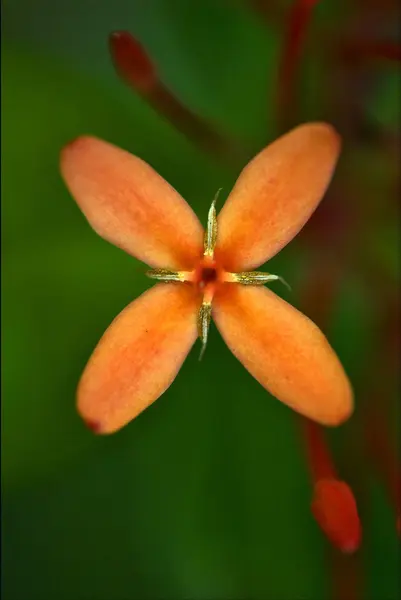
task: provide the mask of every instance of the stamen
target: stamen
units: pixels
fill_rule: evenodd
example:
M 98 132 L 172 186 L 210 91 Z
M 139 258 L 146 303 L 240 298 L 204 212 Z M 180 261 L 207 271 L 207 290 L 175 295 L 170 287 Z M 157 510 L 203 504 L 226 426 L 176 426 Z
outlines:
M 184 271 L 173 271 L 166 269 L 153 269 L 147 271 L 146 274 L 149 278 L 158 280 L 164 282 L 182 282 L 190 280 L 191 273 Z
M 217 238 L 217 215 L 215 207 L 216 202 L 218 198 L 221 188 L 217 192 L 213 200 L 210 208 L 208 214 L 207 227 L 205 232 L 204 243 L 204 255 L 207 256 L 213 257 L 214 253 L 214 250 Z
M 291 288 L 287 282 L 280 276 L 263 272 L 257 271 L 249 271 L 251 272 L 228 273 L 226 277 L 226 281 L 237 283 L 244 285 L 263 285 L 269 282 L 278 280 L 282 283 L 291 291 Z
M 209 328 L 211 320 L 212 305 L 210 301 L 206 301 L 204 300 L 199 310 L 197 323 L 198 327 L 198 334 L 202 344 L 199 360 L 201 360 L 205 351 L 207 342 Z

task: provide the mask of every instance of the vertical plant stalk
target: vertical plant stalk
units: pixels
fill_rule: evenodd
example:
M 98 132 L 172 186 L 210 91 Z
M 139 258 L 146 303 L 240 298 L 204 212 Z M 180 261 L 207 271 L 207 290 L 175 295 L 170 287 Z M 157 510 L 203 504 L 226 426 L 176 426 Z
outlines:
M 337 474 L 333 462 L 325 442 L 322 430 L 312 421 L 302 418 L 301 418 L 308 458 L 308 463 L 311 473 L 312 480 L 316 482 L 322 479 L 337 479 Z
M 295 0 L 289 11 L 283 45 L 281 60 L 279 66 L 278 91 L 278 115 L 280 126 L 284 128 L 288 119 L 289 111 L 295 92 L 296 81 L 302 52 L 308 29 L 312 16 L 313 10 L 318 0 Z

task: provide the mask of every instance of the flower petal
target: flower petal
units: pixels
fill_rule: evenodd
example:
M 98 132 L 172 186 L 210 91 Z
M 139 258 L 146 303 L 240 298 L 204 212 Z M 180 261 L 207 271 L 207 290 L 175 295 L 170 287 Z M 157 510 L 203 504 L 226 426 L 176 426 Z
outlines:
M 98 433 L 111 433 L 125 425 L 159 397 L 172 383 L 189 351 L 197 337 L 196 314 L 199 301 L 192 287 L 184 284 L 159 284 L 150 289 L 129 305 L 119 314 L 105 333 L 91 357 L 81 379 L 78 390 L 78 410 L 88 426 Z
M 298 412 L 324 425 L 337 425 L 349 417 L 353 408 L 353 396 L 349 381 L 337 357 L 319 328 L 304 315 L 266 288 L 244 287 L 234 284 L 227 284 L 217 292 L 213 302 L 213 317 L 225 341 L 234 354 L 257 380 L 274 396 Z
M 340 142 L 339 137 L 331 126 L 321 123 L 311 123 L 298 127 L 271 144 L 256 156 L 243 170 L 218 217 L 218 240 L 216 250 L 216 255 L 228 271 L 242 271 L 254 269 L 272 257 L 296 235 L 312 214 L 322 197 L 330 181 L 340 151 Z
M 69 189 L 94 230 L 102 237 L 151 266 L 175 269 L 190 268 L 195 260 L 202 254 L 203 244 L 203 232 L 201 224 L 190 207 L 176 191 L 144 161 L 117 147 L 93 137 L 80 137 L 64 148 L 61 157 L 61 172 Z

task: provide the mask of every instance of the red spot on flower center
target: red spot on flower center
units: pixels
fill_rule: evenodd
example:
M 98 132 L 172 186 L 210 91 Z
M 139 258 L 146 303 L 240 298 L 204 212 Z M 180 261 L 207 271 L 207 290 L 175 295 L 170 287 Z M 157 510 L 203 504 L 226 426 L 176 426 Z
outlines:
M 213 294 L 216 287 L 222 279 L 222 270 L 213 258 L 205 256 L 201 258 L 195 270 L 195 275 L 194 282 L 200 291 L 204 293 L 207 290 Z
M 215 282 L 217 279 L 217 271 L 215 268 L 207 267 L 202 269 L 201 276 L 201 281 L 205 286 L 209 283 Z

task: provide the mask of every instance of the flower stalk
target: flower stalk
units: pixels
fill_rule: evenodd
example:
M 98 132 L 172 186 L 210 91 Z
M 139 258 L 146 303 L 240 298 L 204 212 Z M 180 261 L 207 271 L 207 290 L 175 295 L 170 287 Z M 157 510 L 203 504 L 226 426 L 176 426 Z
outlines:
M 109 47 L 114 66 L 123 81 L 143 97 L 158 113 L 162 115 L 178 130 L 207 153 L 219 159 L 235 165 L 242 162 L 244 155 L 244 151 L 239 143 L 218 131 L 215 127 L 186 107 L 162 82 L 153 63 L 140 43 L 128 31 L 116 31 L 109 35 Z
M 356 502 L 350 486 L 338 477 L 321 429 L 318 425 L 307 420 L 303 420 L 304 435 L 313 484 L 313 497 L 311 505 L 312 513 L 320 527 L 332 544 L 344 553 L 353 553 L 358 549 L 361 541 L 361 527 Z

